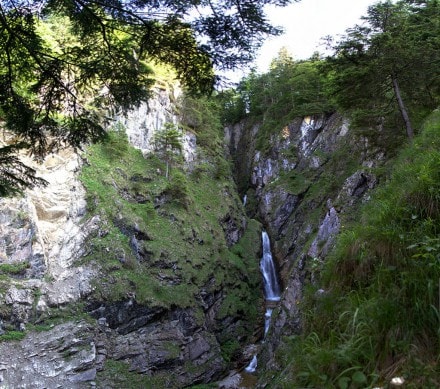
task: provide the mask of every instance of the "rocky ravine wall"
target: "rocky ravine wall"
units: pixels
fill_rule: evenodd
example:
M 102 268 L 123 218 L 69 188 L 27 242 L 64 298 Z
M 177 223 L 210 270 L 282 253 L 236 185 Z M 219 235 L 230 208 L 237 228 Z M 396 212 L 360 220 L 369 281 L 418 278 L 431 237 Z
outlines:
M 138 305 L 134 296 L 127 296 L 127 300 L 108 304 L 86 301 L 93 288 L 93 280 L 99 278 L 99 270 L 80 264 L 85 248 L 85 239 L 92 233 L 99 233 L 101 226 L 99 216 L 84 222 L 87 210 L 84 190 L 78 179 L 82 159 L 71 151 L 67 150 L 48 157 L 38 168 L 39 174 L 49 182 L 49 186 L 29 191 L 22 198 L 0 199 L 0 267 L 8 263 L 18 270 L 11 274 L 10 268 L 0 282 L 0 334 L 17 334 L 21 331 L 27 333 L 23 341 L 0 341 L 0 386 L 15 388 L 77 388 L 94 386 L 96 376 L 108 358 L 127 361 L 133 371 L 150 375 L 163 372 L 162 379 L 168 382 L 166 387 L 182 387 L 193 383 L 208 382 L 222 374 L 226 366 L 221 356 L 219 342 L 214 334 L 218 327 L 215 317 L 223 298 L 222 293 L 211 293 L 209 284 L 199 294 L 206 316 L 204 320 L 194 316 L 192 308 L 169 310 Z M 134 146 L 146 153 L 151 149 L 150 142 L 154 132 L 162 127 L 166 121 L 176 122 L 173 100 L 168 91 L 158 90 L 157 97 L 135 111 L 116 117 L 127 129 L 129 139 Z M 83 321 L 73 320 L 51 325 L 42 332 L 35 332 L 35 325 L 50 317 L 56 311 L 68 310 L 72 306 L 81 312 L 83 301 L 90 315 Z M 195 137 L 187 133 L 184 139 L 184 153 L 186 164 L 191 165 L 196 157 Z M 224 231 L 227 235 L 236 236 L 238 231 Z M 111 380 L 104 383 L 105 388 L 113 387 Z
M 77 266 L 76 262 L 83 253 L 83 240 L 94 227 L 93 220 L 84 226 L 80 222 L 86 211 L 85 192 L 77 178 L 80 167 L 80 158 L 71 151 L 66 150 L 58 154 L 50 156 L 38 167 L 39 175 L 49 182 L 48 187 L 28 191 L 24 197 L 0 200 L 1 214 L 0 235 L 1 263 L 24 268 L 19 273 L 1 280 L 1 333 L 7 335 L 16 330 L 27 331 L 30 323 L 38 317 L 48 317 L 51 311 L 87 296 L 91 291 L 91 281 L 97 274 L 96 270 L 85 266 Z M 20 342 L 0 342 L 0 383 L 3 387 L 24 388 L 55 387 L 59 384 L 69 387 L 94 375 L 90 370 L 96 359 L 96 349 L 93 343 L 93 329 L 84 324 L 68 323 L 62 326 L 56 326 L 48 332 L 36 333 Z M 72 357 L 68 360 L 61 356 L 70 349 Z
M 250 128 L 244 122 L 226 129 L 226 136 L 231 154 L 236 162 L 236 172 L 248 182 L 237 184 L 247 190 L 246 194 L 250 199 L 248 213 L 261 221 L 270 235 L 273 253 L 279 268 L 283 289 L 282 298 L 273 315 L 272 325 L 259 357 L 260 369 L 278 370 L 283 367 L 278 366 L 274 357 L 282 337 L 299 333 L 301 329 L 299 306 L 302 296 L 305 276 L 313 280 L 313 267 L 324 261 L 345 220 L 354 216 L 357 206 L 368 199 L 369 191 L 376 186 L 377 180 L 371 169 L 383 162 L 384 156 L 381 150 L 370 146 L 367 139 L 353 135 L 346 120 L 337 114 L 299 118 L 272 135 L 265 153 L 255 148 L 259 129 L 258 124 Z M 267 382 L 260 382 L 262 388 Z

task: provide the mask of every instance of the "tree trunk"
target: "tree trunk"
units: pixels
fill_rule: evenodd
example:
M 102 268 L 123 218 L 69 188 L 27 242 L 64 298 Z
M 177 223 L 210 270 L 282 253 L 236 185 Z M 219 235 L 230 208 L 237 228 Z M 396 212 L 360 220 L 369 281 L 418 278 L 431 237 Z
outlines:
M 400 90 L 397 78 L 395 75 L 391 75 L 393 86 L 394 92 L 399 108 L 400 112 L 405 124 L 406 130 L 407 135 L 410 140 L 412 140 L 414 136 L 414 131 L 411 124 L 410 119 L 405 106 L 403 100 L 401 96 Z

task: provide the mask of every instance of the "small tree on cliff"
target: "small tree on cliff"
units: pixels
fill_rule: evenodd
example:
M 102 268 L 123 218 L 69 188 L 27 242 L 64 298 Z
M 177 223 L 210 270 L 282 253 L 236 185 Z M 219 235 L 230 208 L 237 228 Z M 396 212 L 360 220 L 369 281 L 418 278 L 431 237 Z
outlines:
M 173 123 L 167 122 L 162 129 L 155 134 L 154 139 L 154 146 L 157 153 L 162 157 L 163 157 L 166 163 L 166 170 L 165 175 L 168 180 L 170 168 L 182 150 L 182 134 L 179 130 Z

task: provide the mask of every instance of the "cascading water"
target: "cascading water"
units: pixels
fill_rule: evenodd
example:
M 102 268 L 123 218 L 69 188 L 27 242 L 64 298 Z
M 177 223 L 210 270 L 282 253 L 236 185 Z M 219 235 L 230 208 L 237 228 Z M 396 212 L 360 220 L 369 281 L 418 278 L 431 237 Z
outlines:
M 265 230 L 262 233 L 262 239 L 263 255 L 260 262 L 260 270 L 262 274 L 266 304 L 264 338 L 265 338 L 270 326 L 274 303 L 280 300 L 280 288 L 274 262 L 272 256 L 269 237 Z M 257 367 L 257 356 L 255 355 L 245 370 L 246 372 L 251 373 L 255 372 Z
M 246 372 L 251 373 L 255 372 L 257 367 L 257 357 L 258 356 L 254 355 L 251 361 L 247 367 L 245 369 Z
M 271 321 L 271 317 L 273 310 L 272 308 L 267 308 L 265 314 L 265 322 L 264 337 L 265 337 L 269 329 Z
M 262 233 L 263 256 L 260 262 L 260 269 L 263 276 L 263 281 L 265 293 L 265 297 L 267 301 L 280 301 L 280 289 L 274 264 L 271 251 L 270 242 L 268 235 L 265 230 Z

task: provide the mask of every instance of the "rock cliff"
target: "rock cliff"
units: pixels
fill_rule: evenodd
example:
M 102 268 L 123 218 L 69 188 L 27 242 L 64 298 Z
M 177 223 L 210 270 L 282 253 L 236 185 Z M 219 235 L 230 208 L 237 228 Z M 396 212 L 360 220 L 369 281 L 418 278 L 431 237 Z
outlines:
M 109 141 L 78 155 L 69 150 L 49 156 L 38 168 L 39 174 L 50 183 L 47 187 L 28 191 L 19 198 L 1 199 L 0 241 L 1 303 L 0 386 L 19 388 L 37 388 L 54 387 L 77 388 L 95 386 L 109 388 L 130 387 L 135 384 L 159 387 L 180 387 L 212 381 L 222 376 L 230 363 L 240 363 L 240 346 L 250 342 L 259 316 L 260 283 L 258 271 L 259 223 L 248 222 L 232 180 L 219 176 L 216 163 L 200 151 L 194 132 L 186 131 L 183 136 L 182 161 L 177 161 L 169 181 L 163 176 L 164 163 L 152 153 L 151 141 L 166 122 L 178 123 L 175 92 L 156 90 L 156 98 L 134 110 L 116 115 Z
M 260 232 L 263 225 L 269 233 L 282 284 L 282 297 L 274 311 L 272 323 L 259 355 L 259 366 L 267 370 L 280 368 L 277 356 L 283 337 L 299 333 L 301 326 L 299 307 L 305 277 L 312 280 L 346 220 L 356 217 L 356 206 L 365 201 L 378 182 L 373 170 L 385 157 L 365 139 L 350 133 L 349 123 L 337 114 L 300 118 L 272 133 L 261 150 L 257 149 L 259 125 L 248 126 L 245 122 L 226 128 L 225 137 L 234 166 L 236 185 L 225 174 L 222 149 L 207 152 L 198 144 L 197 129 L 189 126 L 183 137 L 182 155 L 177 157 L 169 180 L 164 175 L 164 162 L 154 154 L 151 144 L 154 134 L 168 122 L 179 124 L 176 91 L 157 90 L 156 97 L 136 110 L 115 115 L 109 141 L 102 145 L 92 146 L 80 156 L 68 150 L 48 158 L 38 168 L 49 187 L 29 191 L 20 198 L 1 200 L 0 247 L 1 295 L 1 383 L 6 386 L 27 388 L 50 387 L 127 387 L 131 385 L 152 385 L 156 387 L 181 387 L 218 380 L 231 368 L 241 368 L 250 355 L 243 347 L 261 339 L 264 318 L 262 289 L 258 263 L 261 252 Z M 263 386 L 266 378 L 263 373 L 260 379 Z

